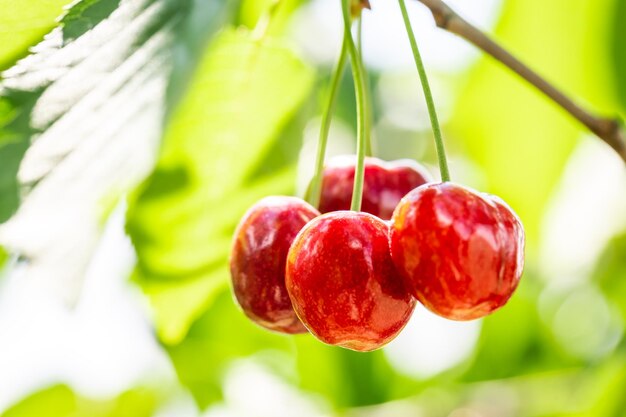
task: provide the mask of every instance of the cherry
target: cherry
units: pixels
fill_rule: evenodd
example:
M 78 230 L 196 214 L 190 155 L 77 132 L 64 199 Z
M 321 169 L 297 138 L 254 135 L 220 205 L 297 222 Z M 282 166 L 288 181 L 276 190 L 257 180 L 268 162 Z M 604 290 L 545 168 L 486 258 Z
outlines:
M 431 181 L 431 177 L 424 167 L 409 159 L 386 162 L 377 158 L 367 157 L 365 161 L 365 168 L 362 207 L 362 211 L 372 214 L 384 220 L 390 219 L 394 209 L 401 199 L 411 190 L 421 185 Z M 354 155 L 345 155 L 331 158 L 324 167 L 320 208 L 321 213 L 350 209 L 355 171 L 356 159 Z
M 446 318 L 458 320 L 469 320 L 486 316 L 504 305 L 517 287 L 523 269 L 524 259 L 524 233 L 522 224 L 513 211 L 499 198 L 450 183 L 439 183 L 421 186 L 410 193 L 399 203 L 393 215 L 390 228 L 390 248 L 394 263 L 405 279 L 414 296 L 433 312 Z
M 261 200 L 248 210 L 240 222 L 235 233 L 231 252 L 230 265 L 234 294 L 244 313 L 257 324 L 274 331 L 292 334 L 306 332 L 295 313 L 285 286 L 285 266 L 288 251 L 294 238 L 306 223 L 320 214 L 317 210 L 304 201 L 294 197 L 268 197 Z
M 381 347 L 393 339 L 407 323 L 415 306 L 415 301 L 406 288 L 404 282 L 393 265 L 388 246 L 388 227 L 385 222 L 370 214 L 347 211 L 339 211 L 323 215 L 308 223 L 296 237 L 288 254 L 286 274 L 286 285 L 295 310 L 302 322 L 312 334 L 325 343 L 360 351 L 370 351 Z

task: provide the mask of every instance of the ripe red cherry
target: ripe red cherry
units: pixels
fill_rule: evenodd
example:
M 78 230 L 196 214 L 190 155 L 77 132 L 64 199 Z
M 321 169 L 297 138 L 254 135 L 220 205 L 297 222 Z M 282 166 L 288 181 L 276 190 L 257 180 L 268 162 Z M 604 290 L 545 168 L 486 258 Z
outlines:
M 233 290 L 236 298 L 244 313 L 257 324 L 274 331 L 292 334 L 307 332 L 295 314 L 285 286 L 285 265 L 288 251 L 294 238 L 306 223 L 320 214 L 317 210 L 304 201 L 294 197 L 268 197 L 261 200 L 248 210 L 240 222 L 235 233 L 231 252 L 230 263 Z
M 386 223 L 371 214 L 345 211 L 324 214 L 306 225 L 294 240 L 288 256 L 286 275 L 286 285 L 298 316 L 310 332 L 323 342 L 359 351 L 370 351 L 381 347 L 393 339 L 407 323 L 415 306 L 415 301 L 406 288 L 403 280 L 396 270 L 390 256 L 388 244 L 388 227 Z
M 499 198 L 474 191 L 465 187 L 450 183 L 441 183 L 421 186 L 410 193 L 399 203 L 393 215 L 390 228 L 390 247 L 393 260 L 399 271 L 404 277 L 414 296 L 433 312 L 446 318 L 458 320 L 469 320 L 486 316 L 506 303 L 516 288 L 523 270 L 524 258 L 524 232 L 521 222 L 512 210 Z
M 365 169 L 362 207 L 362 211 L 372 214 L 384 220 L 390 219 L 394 209 L 401 199 L 414 188 L 431 181 L 431 178 L 426 169 L 414 161 L 410 160 L 399 160 L 391 162 L 386 162 L 376 158 L 367 157 L 365 161 Z M 342 210 L 349 210 L 351 205 L 356 159 L 354 155 L 332 157 L 326 164 L 323 174 L 322 193 L 320 203 L 320 211 L 323 213 Z

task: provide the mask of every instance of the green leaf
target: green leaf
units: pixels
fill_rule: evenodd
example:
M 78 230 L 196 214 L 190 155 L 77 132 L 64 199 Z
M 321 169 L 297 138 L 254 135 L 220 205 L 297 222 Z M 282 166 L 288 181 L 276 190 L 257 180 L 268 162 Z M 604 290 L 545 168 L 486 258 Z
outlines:
M 595 270 L 593 274 L 593 278 L 600 286 L 603 292 L 610 301 L 620 310 L 623 319 L 626 323 L 626 234 L 621 234 L 610 241 L 597 261 Z
M 618 417 L 623 416 L 626 409 L 626 396 L 624 396 L 624 388 L 626 385 L 626 357 L 623 352 L 612 358 L 599 367 L 589 385 L 589 390 L 590 394 L 595 400 L 595 404 L 586 415 L 586 417 Z
M 299 386 L 306 391 L 321 394 L 338 409 L 344 409 L 384 403 L 394 398 L 394 387 L 405 381 L 391 367 L 381 350 L 367 353 L 356 352 L 337 347 L 326 345 L 312 337 L 302 337 L 296 339 L 297 353 L 297 369 L 299 377 Z
M 195 59 L 177 59 L 192 55 L 229 16 L 232 2 L 216 1 L 206 5 L 186 0 L 83 0 L 74 4 L 63 20 L 63 27 L 55 30 L 36 48 L 36 52 L 6 72 L 0 88 L 0 168 L 0 222 L 11 219 L 0 226 L 0 244 L 26 257 L 31 270 L 45 271 L 52 289 L 71 304 L 79 294 L 85 269 L 100 237 L 102 226 L 123 195 L 138 185 L 153 170 L 162 133 L 163 120 L 177 99 L 171 89 L 175 83 L 177 91 L 186 87 L 178 79 L 195 67 Z
M 0 247 L 0 267 L 1 269 L 8 258 L 8 255 L 4 248 Z
M 537 284 L 529 275 L 522 280 L 520 287 L 505 307 L 484 319 L 479 340 L 473 360 L 464 375 L 463 379 L 469 381 L 492 380 L 570 368 L 580 364 L 568 357 L 553 339 L 551 330 L 540 317 L 536 302 L 540 292 Z
M 82 0 L 73 6 L 65 16 L 61 19 L 64 41 L 69 42 L 74 40 L 81 36 L 89 30 L 93 29 L 97 24 L 106 18 L 119 6 L 120 0 Z
M 144 389 L 133 389 L 122 394 L 118 397 L 110 400 L 95 400 L 79 397 L 68 387 L 64 385 L 55 385 L 32 394 L 11 407 L 3 413 L 1 417 L 33 417 L 38 416 L 57 417 L 152 417 L 158 403 L 158 398 L 155 392 Z
M 612 52 L 613 75 L 617 88 L 617 96 L 622 109 L 623 114 L 626 114 L 626 30 L 624 30 L 624 24 L 626 21 L 626 0 L 616 0 L 615 10 L 613 13 L 611 50 Z
M 279 351 L 287 355 L 293 351 L 292 337 L 270 332 L 255 325 L 236 307 L 229 290 L 222 290 L 217 294 L 214 302 L 191 327 L 185 339 L 179 344 L 166 346 L 181 382 L 189 388 L 199 406 L 203 409 L 222 398 L 222 384 L 225 374 L 233 360 L 251 355 L 266 350 Z M 298 338 L 307 336 L 294 336 Z
M 48 0 L 26 1 L 0 0 L 0 46 L 0 70 L 4 70 L 22 56 L 26 55 L 28 48 L 37 43 L 57 24 L 56 19 L 62 15 L 63 7 L 71 0 Z
M 128 211 L 128 229 L 138 254 L 137 280 L 152 298 L 156 311 L 157 329 L 162 340 L 171 344 L 179 342 L 192 322 L 207 306 L 216 290 L 224 285 L 227 275 L 225 268 L 232 232 L 243 212 L 257 199 L 268 194 L 289 192 L 293 187 L 293 166 L 277 171 L 270 166 L 263 177 L 258 175 L 259 170 L 282 130 L 296 114 L 311 88 L 313 79 L 313 72 L 280 43 L 270 39 L 256 39 L 246 30 L 227 30 L 216 38 L 200 63 L 186 95 L 173 115 L 165 136 L 162 153 L 156 170 L 142 187 Z
M 72 415 L 77 407 L 77 400 L 76 396 L 70 388 L 64 385 L 57 385 L 35 393 L 17 403 L 2 414 L 2 417 L 29 417 L 41 415 L 45 415 L 49 417 L 62 417 Z
M 269 34 L 273 35 L 277 35 L 284 31 L 288 24 L 292 13 L 306 1 L 304 0 L 285 0 L 278 2 L 271 0 L 242 0 L 240 9 L 238 23 L 246 26 L 251 29 L 255 28 L 260 23 L 264 24 L 263 19 L 270 16 L 267 29 Z

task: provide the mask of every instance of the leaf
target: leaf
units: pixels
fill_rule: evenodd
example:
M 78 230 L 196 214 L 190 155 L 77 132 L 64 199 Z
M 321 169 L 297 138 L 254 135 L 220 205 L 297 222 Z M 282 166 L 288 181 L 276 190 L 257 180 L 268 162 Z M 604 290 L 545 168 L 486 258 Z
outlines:
M 611 34 L 612 38 L 611 47 L 612 53 L 613 75 L 617 88 L 617 97 L 622 109 L 623 114 L 626 114 L 626 32 L 624 29 L 624 22 L 626 22 L 626 0 L 616 0 L 615 10 L 613 13 L 612 32 Z
M 8 258 L 8 255 L 5 250 L 1 247 L 0 248 L 0 267 L 1 269 L 4 265 L 4 264 Z
M 278 2 L 271 0 L 242 0 L 239 13 L 238 23 L 246 26 L 252 30 L 263 19 L 269 15 L 272 17 L 268 21 L 267 33 L 273 35 L 278 35 L 286 30 L 289 22 L 289 19 L 294 11 L 306 1 L 302 0 L 285 0 Z
M 158 398 L 155 392 L 143 389 L 133 389 L 122 394 L 118 397 L 110 400 L 95 400 L 79 397 L 66 385 L 55 385 L 32 394 L 11 407 L 3 413 L 1 417 L 32 417 L 37 416 L 58 417 L 152 417 L 158 403 Z
M 621 234 L 610 241 L 597 261 L 595 270 L 593 273 L 593 278 L 600 286 L 603 292 L 610 301 L 620 310 L 623 320 L 626 321 L 626 234 Z
M 22 400 L 3 413 L 1 417 L 28 417 L 40 415 L 45 415 L 49 417 L 60 417 L 72 415 L 76 407 L 77 398 L 70 388 L 64 385 L 57 385 L 37 392 Z
M 74 5 L 65 16 L 61 19 L 64 41 L 67 43 L 75 40 L 96 26 L 100 22 L 109 16 L 120 4 L 120 0 L 82 0 Z
M 28 48 L 42 40 L 44 35 L 50 31 L 57 24 L 56 19 L 62 15 L 63 7 L 71 0 L 48 0 L 26 1 L 0 0 L 0 44 L 0 70 L 7 68 L 19 58 L 27 53 Z
M 162 154 L 155 172 L 145 183 L 131 204 L 128 213 L 128 229 L 138 255 L 137 280 L 151 297 L 156 308 L 157 330 L 164 343 L 174 344 L 180 341 L 193 321 L 207 305 L 216 289 L 223 287 L 227 276 L 225 268 L 232 233 L 241 215 L 255 200 L 265 195 L 290 191 L 293 187 L 293 165 L 281 171 L 270 169 L 262 177 L 257 174 L 266 156 L 311 89 L 313 72 L 281 44 L 271 39 L 257 39 L 247 30 L 225 30 L 213 43 L 205 55 L 167 129 Z
M 337 347 L 325 345 L 312 337 L 301 337 L 296 339 L 297 353 L 296 357 L 300 388 L 308 392 L 313 392 L 322 395 L 338 409 L 346 409 L 384 403 L 393 399 L 395 395 L 394 390 L 397 385 L 407 382 L 414 388 L 410 381 L 406 381 L 393 370 L 381 350 L 367 353 L 356 352 Z
M 551 330 L 540 317 L 537 308 L 536 301 L 540 292 L 537 284 L 532 277 L 526 276 L 513 297 L 504 308 L 484 319 L 479 340 L 474 357 L 469 368 L 464 372 L 463 380 L 470 381 L 493 380 L 571 368 L 580 364 L 568 357 L 553 339 Z
M 153 168 L 162 133 L 163 120 L 173 100 L 168 91 L 173 76 L 188 70 L 194 60 L 181 61 L 174 59 L 181 50 L 191 51 L 206 40 L 223 20 L 231 8 L 221 1 L 211 3 L 209 19 L 194 24 L 189 23 L 195 11 L 189 0 L 123 0 L 118 3 L 107 0 L 84 0 L 71 7 L 64 19 L 64 26 L 55 30 L 34 49 L 35 53 L 8 70 L 0 87 L 0 147 L 0 154 L 5 162 L 0 167 L 0 222 L 12 214 L 22 199 L 19 211 L 0 227 L 0 244 L 23 256 L 28 262 L 26 278 L 38 281 L 70 303 L 74 303 L 81 289 L 82 277 L 99 239 L 103 223 L 124 194 L 135 187 Z
M 233 360 L 251 355 L 268 349 L 275 354 L 278 350 L 286 355 L 293 351 L 291 337 L 270 332 L 255 325 L 236 308 L 229 290 L 218 291 L 214 302 L 192 325 L 185 339 L 180 344 L 165 346 L 170 356 L 182 383 L 189 388 L 199 407 L 203 409 L 222 398 L 222 385 L 225 374 Z

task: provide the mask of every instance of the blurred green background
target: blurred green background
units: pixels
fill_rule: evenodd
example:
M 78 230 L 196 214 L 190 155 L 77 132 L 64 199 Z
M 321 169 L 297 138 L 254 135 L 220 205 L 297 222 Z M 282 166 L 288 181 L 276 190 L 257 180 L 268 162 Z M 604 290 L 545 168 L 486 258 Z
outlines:
M 499 64 L 458 39 L 435 28 L 428 10 L 417 2 L 409 4 L 443 124 L 454 180 L 501 196 L 519 213 L 527 232 L 527 264 L 520 288 L 506 307 L 484 320 L 468 323 L 448 322 L 420 309 L 400 337 L 383 350 L 365 354 L 325 346 L 307 335 L 288 337 L 263 331 L 247 320 L 234 304 L 228 284 L 227 260 L 232 231 L 245 210 L 258 199 L 269 194 L 303 194 L 312 172 L 319 120 L 333 61 L 339 53 L 341 30 L 339 0 L 154 0 L 0 1 L 0 112 L 0 416 L 5 417 L 153 416 L 270 417 L 289 416 L 422 417 L 609 417 L 626 416 L 626 172 L 620 159 L 561 110 Z M 456 0 L 449 3 L 587 108 L 604 115 L 624 117 L 626 111 L 626 0 Z M 363 47 L 373 95 L 375 154 L 385 159 L 415 158 L 437 175 L 436 157 L 423 98 L 395 1 L 371 0 L 372 10 L 364 13 Z M 353 85 L 346 71 L 331 132 L 329 154 L 353 153 L 356 127 Z

